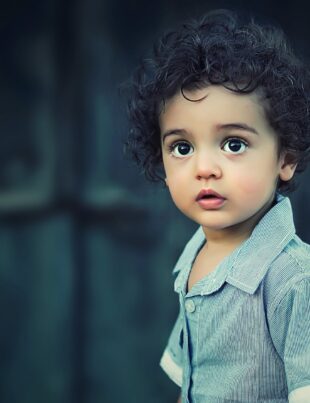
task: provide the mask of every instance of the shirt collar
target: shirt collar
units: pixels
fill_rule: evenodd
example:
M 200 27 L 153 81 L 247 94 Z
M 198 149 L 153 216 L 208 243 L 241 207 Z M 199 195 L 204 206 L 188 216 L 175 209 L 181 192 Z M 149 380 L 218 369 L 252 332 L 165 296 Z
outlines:
M 221 284 L 214 284 L 214 291 L 220 287 L 224 281 L 248 293 L 253 294 L 256 290 L 267 272 L 270 265 L 282 251 L 295 235 L 295 230 L 291 205 L 289 199 L 278 194 L 275 206 L 271 208 L 259 222 L 254 229 L 250 237 L 244 242 L 227 258 L 222 262 L 226 264 L 225 277 L 221 266 Z M 193 262 L 197 254 L 205 241 L 204 233 L 201 226 L 186 246 L 177 263 L 173 271 L 177 276 L 175 282 L 175 290 L 179 292 L 186 289 L 187 279 Z M 217 270 L 212 273 L 213 281 Z M 200 290 L 203 295 L 204 292 L 204 286 Z M 210 284 L 205 287 L 210 291 Z

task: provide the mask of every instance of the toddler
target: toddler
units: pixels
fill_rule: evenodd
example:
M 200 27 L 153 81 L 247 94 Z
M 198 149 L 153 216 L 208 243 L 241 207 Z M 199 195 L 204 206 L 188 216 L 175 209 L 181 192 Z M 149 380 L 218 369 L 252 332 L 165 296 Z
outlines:
M 162 37 L 155 47 L 152 56 L 143 63 L 133 77 L 129 105 L 130 131 L 127 145 L 149 179 L 164 181 L 176 206 L 200 226 L 186 246 L 174 269 L 175 289 L 179 297 L 180 311 L 159 364 L 171 379 L 180 386 L 182 403 L 266 402 L 281 403 L 310 403 L 310 247 L 296 236 L 290 201 L 284 194 L 293 189 L 293 175 L 304 170 L 309 157 L 310 137 L 309 90 L 310 77 L 308 69 L 293 53 L 280 29 L 259 25 L 254 22 L 241 23 L 233 12 L 220 10 L 209 13 L 199 20 L 188 23 Z

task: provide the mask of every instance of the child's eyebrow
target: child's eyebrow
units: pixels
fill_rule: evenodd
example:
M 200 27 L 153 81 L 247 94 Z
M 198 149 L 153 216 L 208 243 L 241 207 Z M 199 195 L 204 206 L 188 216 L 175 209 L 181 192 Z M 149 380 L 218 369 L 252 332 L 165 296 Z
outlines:
M 241 130 L 251 132 L 257 135 L 260 134 L 254 128 L 244 123 L 229 123 L 225 124 L 220 124 L 216 126 L 217 130 L 227 129 L 230 130 Z
M 173 129 L 169 130 L 163 133 L 162 138 L 162 142 L 164 142 L 165 138 L 171 135 L 185 135 L 186 133 L 186 131 L 182 129 Z
M 234 123 L 220 124 L 216 125 L 216 130 L 219 131 L 224 129 L 229 130 L 239 130 L 251 132 L 257 135 L 260 134 L 254 128 L 250 126 L 245 123 L 241 123 L 237 122 L 239 123 Z M 182 129 L 172 129 L 163 133 L 162 138 L 162 142 L 164 142 L 166 137 L 167 137 L 171 135 L 186 135 L 186 131 Z

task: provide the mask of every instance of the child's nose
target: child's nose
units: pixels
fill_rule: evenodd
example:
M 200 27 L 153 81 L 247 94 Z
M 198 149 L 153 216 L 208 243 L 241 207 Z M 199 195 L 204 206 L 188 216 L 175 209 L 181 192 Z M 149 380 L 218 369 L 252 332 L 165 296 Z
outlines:
M 198 180 L 205 179 L 209 179 L 210 177 L 219 178 L 222 176 L 222 171 L 218 161 L 215 155 L 208 155 L 204 154 L 197 157 L 196 173 L 196 177 Z

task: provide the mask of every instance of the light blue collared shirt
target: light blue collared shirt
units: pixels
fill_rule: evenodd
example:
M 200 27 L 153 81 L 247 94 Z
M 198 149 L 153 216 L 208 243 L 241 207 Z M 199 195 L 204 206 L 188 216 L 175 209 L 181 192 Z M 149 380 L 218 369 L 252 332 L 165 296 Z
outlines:
M 199 281 L 187 293 L 187 281 L 194 260 L 205 239 L 201 226 L 186 246 L 174 269 L 177 276 L 175 282 L 175 291 L 179 294 L 180 312 L 161 360 L 162 367 L 172 380 L 182 387 L 182 403 L 220 403 L 235 402 L 310 403 L 310 246 L 302 242 L 295 233 L 291 205 L 289 199 L 278 195 L 278 202 L 258 223 L 250 237 L 221 262 L 213 272 Z

